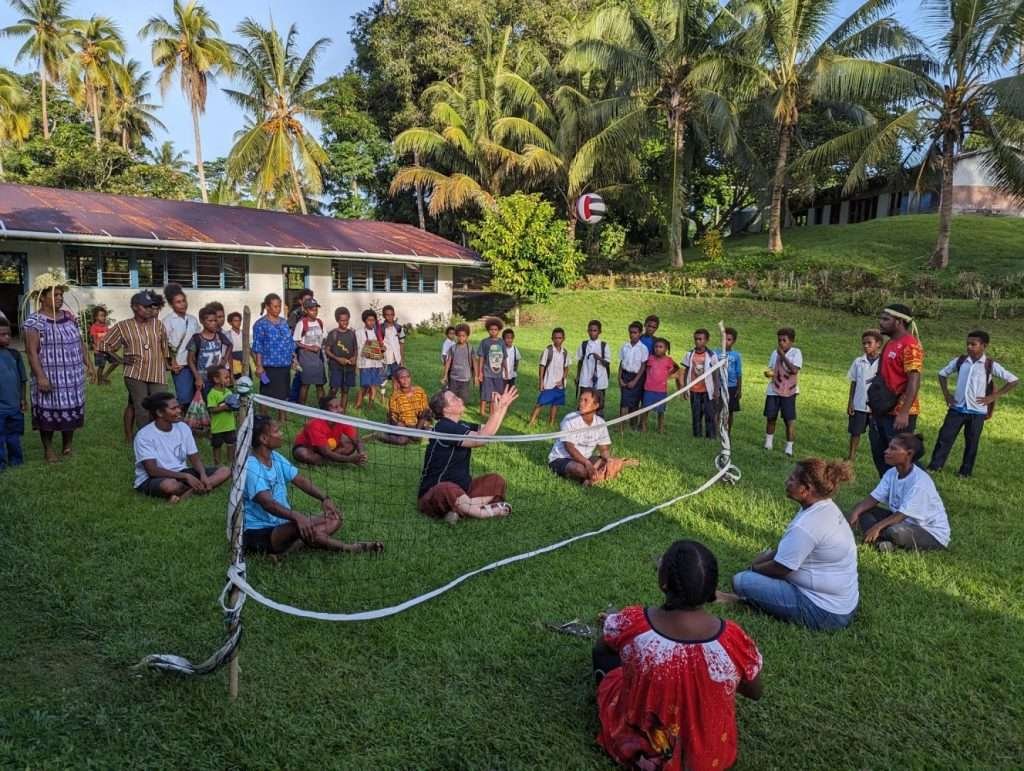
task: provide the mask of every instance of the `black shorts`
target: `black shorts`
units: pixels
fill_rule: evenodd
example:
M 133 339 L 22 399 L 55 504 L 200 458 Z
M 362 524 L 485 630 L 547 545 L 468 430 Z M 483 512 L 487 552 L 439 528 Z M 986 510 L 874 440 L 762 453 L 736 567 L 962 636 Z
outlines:
M 276 527 L 269 527 L 243 531 L 243 552 L 247 554 L 279 554 L 287 549 L 275 549 L 272 540 L 272 534 Z
M 150 497 L 154 497 L 163 498 L 167 497 L 159 487 L 165 478 L 150 477 L 135 488 L 136 491 Z M 205 466 L 205 472 L 208 477 L 213 475 L 217 471 L 218 467 L 214 466 Z M 198 478 L 199 476 L 195 469 L 191 468 L 186 468 L 184 472 L 194 477 Z
M 97 368 L 101 368 L 108 364 L 113 364 L 114 360 L 111 355 L 103 352 L 94 352 L 94 366 Z
M 236 444 L 236 431 L 232 430 L 233 431 L 228 431 L 211 434 L 211 448 L 218 449 L 225 444 L 233 446 Z
M 778 418 L 780 414 L 786 423 L 792 422 L 796 420 L 796 395 L 785 397 L 774 395 L 766 396 L 764 411 L 764 416 L 770 420 L 774 420 Z
M 864 412 L 856 411 L 848 418 L 848 433 L 852 436 L 861 436 L 867 429 L 870 416 L 870 412 Z
M 549 461 L 549 467 L 552 472 L 561 477 L 566 477 L 567 475 L 566 471 L 569 464 L 575 462 L 570 458 L 561 458 Z
M 735 413 L 741 411 L 741 400 L 738 394 L 738 387 L 728 387 L 729 405 L 729 409 L 730 413 Z

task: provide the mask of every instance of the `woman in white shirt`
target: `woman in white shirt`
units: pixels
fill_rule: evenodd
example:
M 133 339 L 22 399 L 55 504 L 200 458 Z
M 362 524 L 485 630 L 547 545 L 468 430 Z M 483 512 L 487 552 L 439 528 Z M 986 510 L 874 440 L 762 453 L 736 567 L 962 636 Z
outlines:
M 774 617 L 816 630 L 832 630 L 844 628 L 853 621 L 859 601 L 856 545 L 851 528 L 832 498 L 840 484 L 853 478 L 852 467 L 846 462 L 807 459 L 798 463 L 786 482 L 786 495 L 802 507 L 787 527 L 777 548 L 759 554 L 748 569 L 734 576 L 732 582 L 735 594 L 720 592 L 718 599 L 722 602 L 742 601 Z
M 923 441 L 919 435 L 904 433 L 894 436 L 884 453 L 885 463 L 890 466 L 870 495 L 854 507 L 850 514 L 850 526 L 859 525 L 866 543 L 875 543 L 879 551 L 890 552 L 897 548 L 927 550 L 947 548 L 950 540 L 950 530 L 946 510 L 933 481 L 926 471 L 914 463 L 924 455 Z

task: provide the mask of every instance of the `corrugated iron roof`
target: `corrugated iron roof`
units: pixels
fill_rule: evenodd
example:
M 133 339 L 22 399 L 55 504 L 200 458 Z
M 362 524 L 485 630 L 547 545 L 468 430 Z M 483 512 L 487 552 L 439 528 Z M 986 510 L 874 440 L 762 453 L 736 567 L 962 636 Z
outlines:
M 409 258 L 425 257 L 470 264 L 481 262 L 478 253 L 435 235 L 406 224 L 358 220 L 348 220 L 237 207 L 0 183 L 0 235 L 31 238 L 31 234 L 63 234 L 132 242 L 148 240 L 155 246 L 166 241 L 266 250 L 270 248 L 357 255 Z

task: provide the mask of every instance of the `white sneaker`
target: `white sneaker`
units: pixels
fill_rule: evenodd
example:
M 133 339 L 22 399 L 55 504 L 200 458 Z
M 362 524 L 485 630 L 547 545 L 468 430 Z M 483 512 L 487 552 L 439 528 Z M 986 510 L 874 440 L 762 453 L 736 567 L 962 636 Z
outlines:
M 766 435 L 764 446 L 764 450 L 773 450 L 773 445 L 774 435 Z
M 793 442 L 787 442 L 785 446 L 784 451 L 785 455 L 792 457 L 794 453 L 793 452 Z

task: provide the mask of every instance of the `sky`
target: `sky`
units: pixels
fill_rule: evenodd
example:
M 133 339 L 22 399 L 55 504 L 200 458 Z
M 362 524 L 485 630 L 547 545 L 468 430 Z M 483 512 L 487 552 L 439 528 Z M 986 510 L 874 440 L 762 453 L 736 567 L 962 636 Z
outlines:
M 319 62 L 317 73 L 319 79 L 341 72 L 351 60 L 354 52 L 349 38 L 353 15 L 369 5 L 365 0 L 267 0 L 259 3 L 242 0 L 209 0 L 206 4 L 220 25 L 222 35 L 230 40 L 236 39 L 233 32 L 240 21 L 249 15 L 264 25 L 272 21 L 283 30 L 293 23 L 298 26 L 300 47 L 303 52 L 319 37 L 328 37 L 332 40 Z M 69 12 L 72 17 L 85 18 L 94 14 L 109 16 L 117 22 L 126 41 L 127 55 L 151 67 L 150 43 L 138 39 L 138 31 L 152 15 L 171 16 L 171 1 L 135 0 L 126 4 L 112 0 L 71 0 Z M 210 90 L 206 113 L 201 123 L 204 159 L 208 160 L 227 155 L 235 132 L 242 124 L 238 109 L 220 92 L 220 87 L 230 85 L 227 81 L 218 83 Z M 175 82 L 163 98 L 160 94 L 153 75 L 153 103 L 164 105 L 157 115 L 168 128 L 167 134 L 157 129 L 156 145 L 167 139 L 173 140 L 177 149 L 187 151 L 186 159 L 193 160 L 193 137 L 190 111 Z M 24 72 L 34 69 L 32 62 L 24 61 L 15 67 L 13 61 L 22 40 L 11 38 L 0 38 L 0 65 Z M 913 26 L 918 15 L 918 0 L 897 0 L 896 14 L 904 23 Z M 0 28 L 14 23 L 18 18 L 8 4 L 0 0 Z M 838 8 L 839 16 L 850 12 L 863 0 L 840 0 Z

